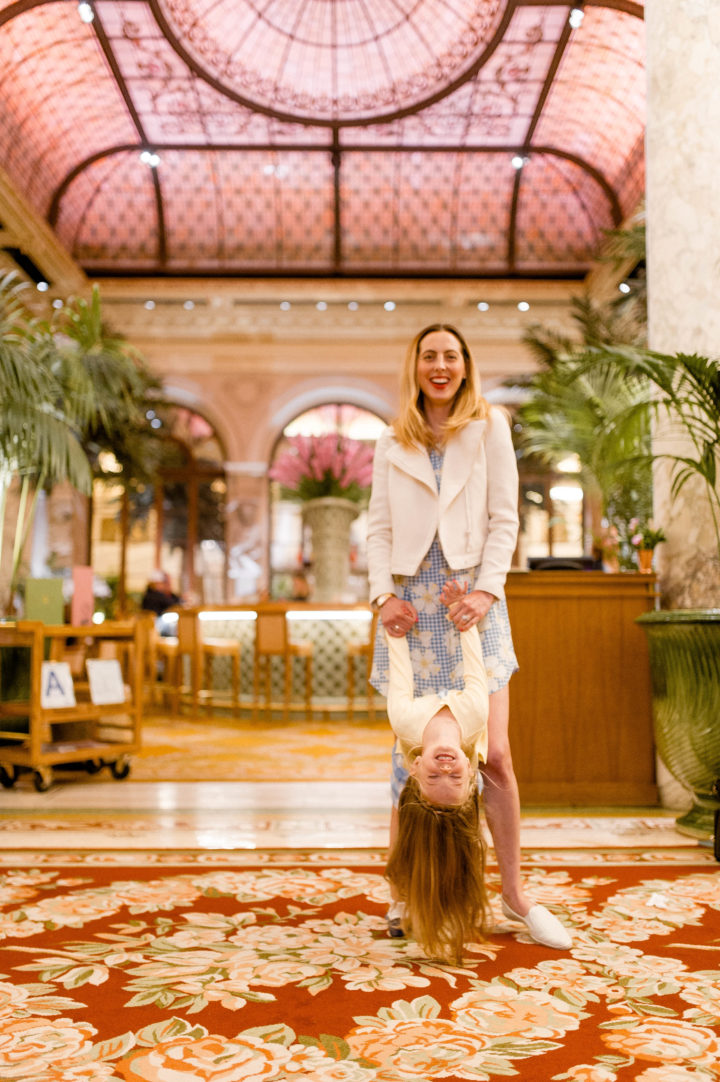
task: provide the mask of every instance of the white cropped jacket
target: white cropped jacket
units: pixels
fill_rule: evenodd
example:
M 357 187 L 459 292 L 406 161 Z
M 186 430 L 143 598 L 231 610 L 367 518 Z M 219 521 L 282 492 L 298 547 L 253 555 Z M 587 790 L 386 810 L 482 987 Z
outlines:
M 508 422 L 503 412 L 493 407 L 488 420 L 472 421 L 447 442 L 439 493 L 427 449 L 402 447 L 390 428 L 382 435 L 375 448 L 372 491 L 368 515 L 368 553 L 369 591 L 371 600 L 386 592 L 395 592 L 393 575 L 415 575 L 437 532 L 449 568 L 456 570 L 479 565 L 474 588 L 503 598 L 506 576 L 511 564 L 518 533 L 518 470 Z

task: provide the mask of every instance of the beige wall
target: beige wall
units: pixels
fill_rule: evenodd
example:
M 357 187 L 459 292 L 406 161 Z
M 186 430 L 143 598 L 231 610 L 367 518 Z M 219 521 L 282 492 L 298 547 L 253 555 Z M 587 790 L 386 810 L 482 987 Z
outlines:
M 521 338 L 526 326 L 534 321 L 567 329 L 569 297 L 580 290 L 580 283 L 533 282 L 376 282 L 134 281 L 106 280 L 101 285 L 105 315 L 113 326 L 130 338 L 164 380 L 172 397 L 206 415 L 214 423 L 227 452 L 229 472 L 261 476 L 284 425 L 302 410 L 340 397 L 390 418 L 395 413 L 398 371 L 408 343 L 420 327 L 441 320 L 456 324 L 468 338 L 488 393 L 508 378 L 533 370 L 533 361 Z M 519 300 L 531 305 L 527 313 L 518 311 Z M 387 299 L 397 304 L 393 312 L 383 309 Z M 477 301 L 487 302 L 488 311 L 478 312 Z M 328 309 L 318 312 L 317 301 L 325 301 Z M 289 311 L 280 310 L 283 300 L 291 303 Z M 359 304 L 356 312 L 347 308 L 350 301 Z M 146 301 L 155 301 L 153 310 L 145 308 Z

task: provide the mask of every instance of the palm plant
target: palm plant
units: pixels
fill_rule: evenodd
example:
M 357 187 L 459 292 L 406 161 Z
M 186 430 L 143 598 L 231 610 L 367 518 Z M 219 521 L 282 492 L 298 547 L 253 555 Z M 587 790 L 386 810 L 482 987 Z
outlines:
M 103 323 L 99 292 L 95 286 L 90 300 L 76 299 L 63 306 L 49 324 L 31 318 L 22 303 L 23 285 L 11 274 L 0 282 L 0 392 L 5 407 L 0 422 L 0 526 L 4 518 L 8 488 L 17 479 L 21 483 L 9 580 L 8 610 L 11 605 L 18 576 L 22 551 L 33 522 L 37 496 L 42 489 L 66 480 L 84 494 L 90 494 L 93 477 L 103 478 L 102 451 L 112 451 L 122 470 L 120 477 L 125 487 L 151 477 L 156 459 L 149 448 L 156 442 L 144 416 L 150 404 L 157 405 L 161 384 L 124 340 L 113 333 Z
M 529 329 L 524 339 L 540 363 L 540 370 L 525 383 L 526 397 L 516 414 L 522 430 L 518 439 L 520 454 L 533 455 L 551 467 L 572 452 L 580 462 L 580 479 L 592 502 L 599 503 L 602 515 L 622 529 L 632 518 L 649 518 L 652 502 L 650 385 L 642 373 L 629 374 L 610 365 L 588 364 L 588 358 L 603 355 L 611 343 L 622 341 L 637 342 L 642 333 L 636 322 L 613 305 L 598 305 L 586 297 L 573 300 L 573 316 L 579 332 L 574 339 L 536 325 Z M 630 553 L 625 553 L 625 561 L 631 566 Z
M 33 520 L 37 495 L 43 486 L 68 481 L 82 492 L 89 492 L 92 473 L 79 441 L 79 430 L 63 404 L 62 386 L 58 375 L 59 359 L 55 341 L 42 324 L 31 317 L 23 303 L 23 293 L 27 288 L 14 272 L 0 278 L 0 396 L 3 406 L 0 416 L 0 556 L 1 560 L 9 491 L 14 482 L 19 482 L 19 494 L 5 613 L 10 610 L 23 547 Z
M 618 347 L 600 350 L 588 350 L 586 365 L 601 374 L 611 370 L 622 379 L 640 380 L 652 387 L 652 397 L 649 403 L 651 417 L 661 423 L 670 422 L 674 434 L 679 437 L 679 447 L 674 451 L 669 445 L 653 452 L 652 459 L 669 463 L 671 471 L 670 495 L 674 500 L 691 480 L 699 479 L 706 495 L 714 532 L 718 557 L 720 558 L 720 493 L 718 489 L 718 454 L 720 450 L 720 364 L 716 360 L 695 354 L 665 354 L 649 350 Z M 618 418 L 618 425 L 629 429 L 636 421 L 636 411 L 630 406 L 624 415 Z
M 156 432 L 147 424 L 147 411 L 161 405 L 162 381 L 152 373 L 139 354 L 123 337 L 114 333 L 103 321 L 99 290 L 95 285 L 89 302 L 80 297 L 71 301 L 59 312 L 53 327 L 56 338 L 62 345 L 60 376 L 65 395 L 71 404 L 74 419 L 81 434 L 81 441 L 96 479 L 118 481 L 118 473 L 106 474 L 102 464 L 102 451 L 111 451 L 122 470 L 121 477 L 125 486 L 153 478 L 158 457 Z

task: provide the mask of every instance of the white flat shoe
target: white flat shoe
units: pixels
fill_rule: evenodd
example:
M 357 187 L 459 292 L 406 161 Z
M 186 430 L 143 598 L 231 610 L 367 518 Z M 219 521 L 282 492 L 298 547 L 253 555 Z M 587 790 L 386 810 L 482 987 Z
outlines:
M 524 924 L 533 940 L 537 943 L 558 950 L 568 950 L 572 945 L 572 939 L 566 928 L 562 924 L 547 908 L 539 904 L 532 905 L 528 913 L 524 916 L 517 914 L 507 903 L 504 898 L 501 898 L 501 906 L 503 914 L 508 918 Z

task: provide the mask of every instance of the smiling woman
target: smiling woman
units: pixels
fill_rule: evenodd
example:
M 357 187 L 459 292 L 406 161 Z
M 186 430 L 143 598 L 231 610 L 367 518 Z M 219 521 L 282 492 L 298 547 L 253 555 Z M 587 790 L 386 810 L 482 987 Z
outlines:
M 377 636 L 372 682 L 379 691 L 390 694 L 394 667 L 385 641 L 406 637 L 414 676 L 412 694 L 436 698 L 433 715 L 446 703 L 457 720 L 457 708 L 449 702 L 473 670 L 465 661 L 463 640 L 480 625 L 484 666 L 488 674 L 489 705 L 487 715 L 472 707 L 476 731 L 488 725 L 483 766 L 486 814 L 503 880 L 504 903 L 525 922 L 536 940 L 558 948 L 570 947 L 569 937 L 551 914 L 525 897 L 520 877 L 520 805 L 509 742 L 509 680 L 517 668 L 504 593 L 518 532 L 518 472 L 507 416 L 481 396 L 479 374 L 463 334 L 453 325 L 438 323 L 422 329 L 409 345 L 402 374 L 400 414 L 377 444 L 368 525 L 369 591 L 379 610 L 383 634 Z M 393 883 L 395 903 L 388 913 L 389 933 L 397 934 L 396 922 L 408 918 L 425 948 L 459 958 L 464 942 L 483 932 L 482 848 L 479 841 L 477 791 L 461 804 L 438 807 L 426 799 L 416 777 L 407 778 L 395 758 L 389 875 Z M 460 742 L 449 740 L 449 724 L 441 719 L 423 751 L 420 770 L 424 785 L 433 780 L 423 774 L 425 754 L 439 776 Z M 406 903 L 407 915 L 395 909 Z

